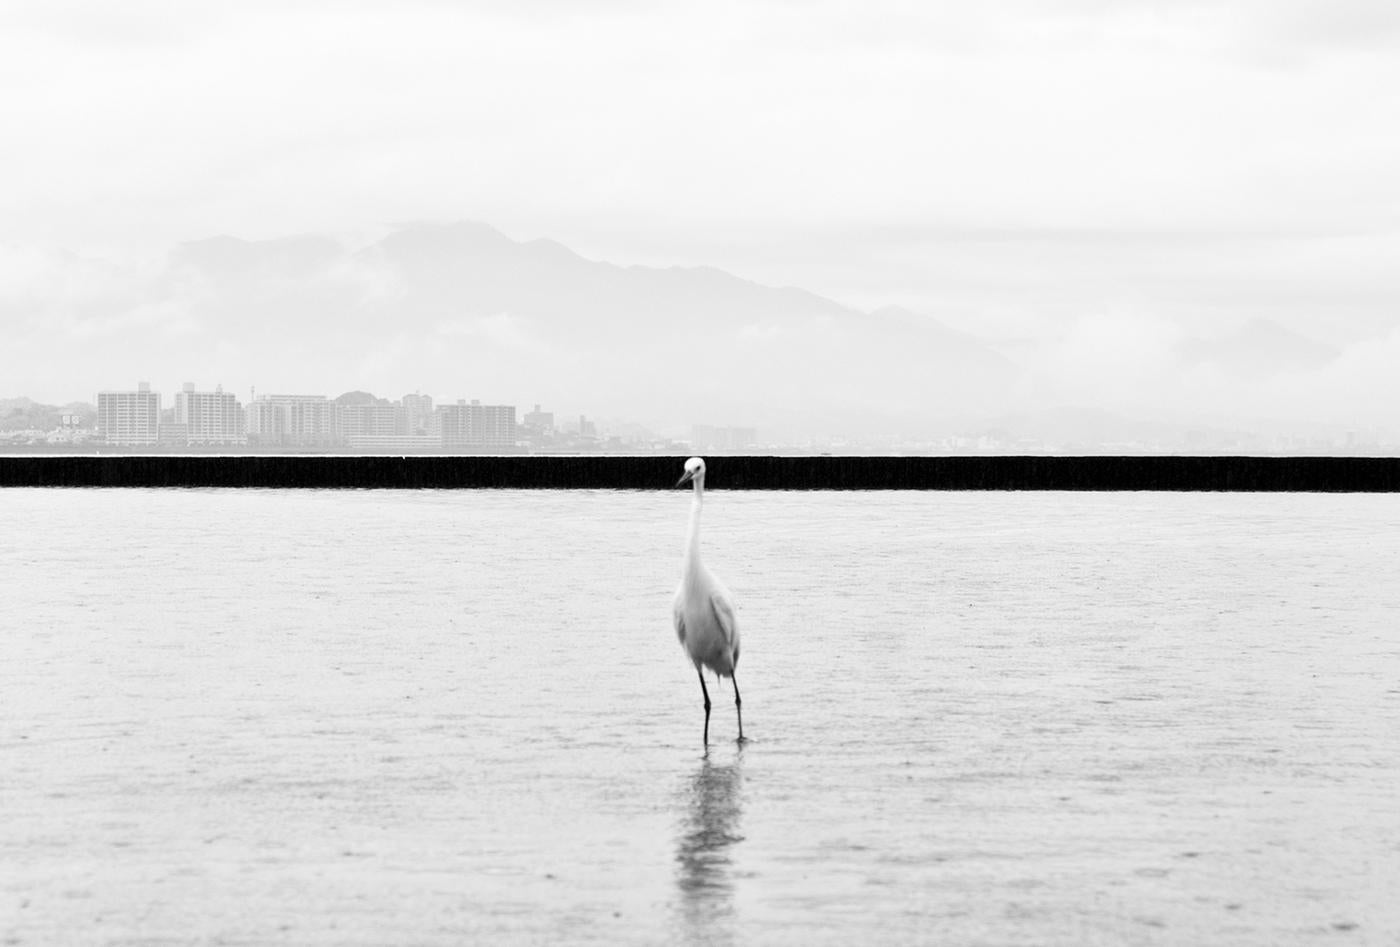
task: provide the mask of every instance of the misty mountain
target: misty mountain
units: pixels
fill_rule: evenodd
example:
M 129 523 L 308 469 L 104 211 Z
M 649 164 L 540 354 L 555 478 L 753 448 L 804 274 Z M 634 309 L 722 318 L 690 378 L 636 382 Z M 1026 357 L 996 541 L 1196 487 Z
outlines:
M 239 278 L 259 277 L 304 278 L 332 266 L 345 252 L 344 248 L 332 238 L 311 235 L 305 235 L 257 242 L 241 240 L 226 235 L 182 244 L 172 252 L 170 262 L 172 271 L 192 270 L 227 283 Z
M 183 245 L 174 252 L 162 281 L 168 300 L 188 316 L 176 335 L 196 334 L 237 349 L 254 379 L 308 377 L 298 365 L 339 366 L 341 378 L 378 390 L 424 390 L 443 400 L 457 397 L 576 406 L 658 424 L 718 423 L 850 431 L 891 430 L 1004 402 L 1016 374 L 1013 364 L 985 345 L 914 312 L 892 308 L 865 313 L 799 289 L 767 287 L 714 268 L 625 266 L 590 260 L 551 240 L 515 241 L 483 223 L 408 225 L 355 252 L 321 236 L 253 242 L 224 236 Z
M 869 323 L 880 331 L 903 336 L 909 343 L 934 344 L 941 353 L 960 359 L 970 368 L 977 368 L 1003 377 L 1017 370 L 1013 362 L 981 340 L 967 333 L 948 327 L 912 310 L 898 306 L 886 306 L 869 313 Z
M 1184 341 L 1178 348 L 1177 355 L 1187 364 L 1211 364 L 1232 375 L 1257 376 L 1287 370 L 1305 370 L 1321 367 L 1339 356 L 1341 351 L 1330 345 L 1305 337 L 1270 320 L 1255 318 L 1231 331 L 1214 338 L 1194 338 Z

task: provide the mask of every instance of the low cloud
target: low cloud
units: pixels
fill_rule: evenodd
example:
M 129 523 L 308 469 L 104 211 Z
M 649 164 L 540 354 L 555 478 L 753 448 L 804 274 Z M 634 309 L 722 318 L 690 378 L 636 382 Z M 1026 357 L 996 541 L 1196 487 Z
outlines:
M 499 312 L 488 316 L 474 317 L 465 316 L 438 322 L 435 330 L 441 335 L 477 338 L 493 343 L 505 349 L 524 351 L 535 346 L 536 342 L 522 321 L 505 312 Z

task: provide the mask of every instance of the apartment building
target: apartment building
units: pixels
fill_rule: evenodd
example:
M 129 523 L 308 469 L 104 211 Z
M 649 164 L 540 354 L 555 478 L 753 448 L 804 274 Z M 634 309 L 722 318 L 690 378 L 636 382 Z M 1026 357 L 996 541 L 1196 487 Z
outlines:
M 426 435 L 431 431 L 433 422 L 433 400 L 431 396 L 414 393 L 404 395 L 401 402 L 404 410 L 408 435 Z
M 159 438 L 160 394 L 150 391 L 149 383 L 140 382 L 136 391 L 108 391 L 97 394 L 97 429 L 107 444 L 131 446 L 157 445 Z
M 358 437 L 389 438 L 409 435 L 407 417 L 402 404 L 368 403 L 364 404 L 338 404 L 338 433 L 341 439 L 348 441 Z
M 224 392 L 221 385 L 211 392 L 196 391 L 193 383 L 186 382 L 175 398 L 175 424 L 187 425 L 187 444 L 192 445 L 241 445 L 247 442 L 244 412 L 234 394 Z
M 273 394 L 257 396 L 247 407 L 247 432 L 250 440 L 266 445 L 322 447 L 336 443 L 337 431 L 335 404 L 324 395 L 289 395 Z
M 513 449 L 516 444 L 516 410 L 514 405 L 483 405 L 474 399 L 470 404 L 460 399 L 455 405 L 438 405 L 435 414 L 436 421 L 434 428 L 440 436 L 442 447 L 449 449 Z

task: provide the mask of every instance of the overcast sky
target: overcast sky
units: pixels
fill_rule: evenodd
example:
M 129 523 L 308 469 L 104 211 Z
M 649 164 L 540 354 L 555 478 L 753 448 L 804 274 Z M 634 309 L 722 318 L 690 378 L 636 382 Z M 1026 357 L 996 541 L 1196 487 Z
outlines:
M 224 233 L 252 239 L 314 231 L 367 240 L 400 220 L 468 218 L 488 222 L 515 238 L 550 236 L 589 256 L 623 263 L 712 264 L 765 283 L 798 285 L 859 307 L 904 303 L 991 338 L 1050 337 L 1108 320 L 1153 334 L 1262 315 L 1334 344 L 1395 345 L 1400 306 L 1400 6 L 1385 0 L 1055 0 L 1037 3 L 825 2 L 661 3 L 600 0 L 261 2 L 11 0 L 0 7 L 0 246 L 0 293 L 42 278 L 42 253 L 58 247 L 99 256 L 163 256 L 174 243 Z

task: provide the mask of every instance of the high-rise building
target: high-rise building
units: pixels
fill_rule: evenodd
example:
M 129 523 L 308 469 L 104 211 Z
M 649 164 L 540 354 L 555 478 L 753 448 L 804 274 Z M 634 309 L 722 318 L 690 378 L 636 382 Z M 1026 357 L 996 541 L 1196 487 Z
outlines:
M 339 406 L 339 435 L 345 440 L 362 437 L 381 438 L 407 436 L 407 417 L 401 404 L 381 403 L 364 404 L 343 404 Z
M 470 442 L 474 432 L 471 427 L 469 411 L 465 401 L 460 399 L 453 405 L 439 404 L 435 410 L 433 427 L 439 438 L 442 448 L 457 448 L 471 446 Z
M 247 433 L 251 443 L 270 445 L 284 444 L 286 440 L 287 426 L 284 414 L 269 397 L 256 398 L 245 407 Z
M 139 382 L 137 391 L 102 392 L 98 393 L 98 410 L 97 427 L 107 444 L 132 445 L 155 445 L 159 438 L 160 394 L 151 391 L 148 382 Z
M 517 435 L 516 410 L 514 405 L 483 405 L 483 418 L 482 425 L 484 446 L 488 448 L 510 449 L 516 447 Z
M 193 383 L 185 383 L 175 399 L 175 423 L 187 425 L 188 445 L 222 445 L 247 444 L 244 412 L 233 394 L 223 392 L 221 385 L 211 392 L 197 392 Z
M 336 440 L 335 405 L 323 395 L 273 395 L 258 396 L 247 408 L 247 434 L 259 443 L 288 446 L 328 446 Z
M 404 394 L 402 400 L 407 426 L 407 433 L 411 435 L 425 435 L 429 433 L 432 426 L 433 416 L 433 401 L 431 396 L 416 394 Z
M 483 405 L 474 399 L 470 404 L 460 400 L 455 405 L 439 405 L 435 413 L 436 419 L 435 427 L 440 434 L 442 447 L 450 449 L 510 449 L 516 446 L 516 414 L 514 405 Z

